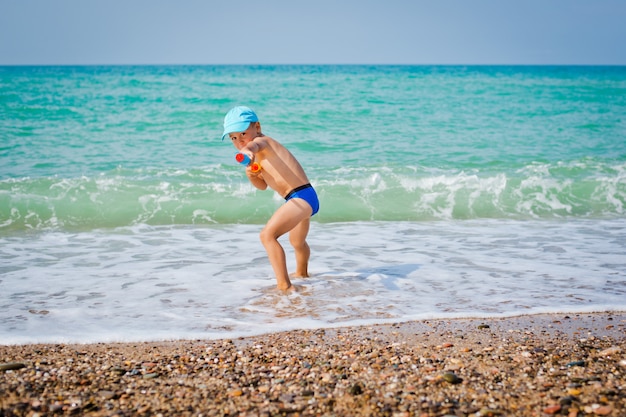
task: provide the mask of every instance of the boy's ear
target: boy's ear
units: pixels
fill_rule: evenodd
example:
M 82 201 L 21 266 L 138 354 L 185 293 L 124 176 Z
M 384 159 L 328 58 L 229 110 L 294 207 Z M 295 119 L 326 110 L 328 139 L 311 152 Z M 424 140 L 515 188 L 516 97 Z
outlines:
M 256 126 L 257 134 L 261 133 L 261 126 L 260 122 L 256 122 Z

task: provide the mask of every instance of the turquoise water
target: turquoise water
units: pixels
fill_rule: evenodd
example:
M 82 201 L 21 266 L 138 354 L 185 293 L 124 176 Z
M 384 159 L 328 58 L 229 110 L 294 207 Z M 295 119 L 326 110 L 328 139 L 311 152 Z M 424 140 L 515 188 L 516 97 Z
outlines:
M 452 317 L 494 317 L 540 313 L 626 310 L 626 67 L 296 66 L 115 66 L 111 67 L 0 67 L 0 343 L 117 341 L 232 337 L 283 330 Z M 289 295 L 279 294 L 257 232 L 283 200 L 270 191 L 258 191 L 248 183 L 230 142 L 220 142 L 223 116 L 232 106 L 244 104 L 256 109 L 265 133 L 283 142 L 299 159 L 320 196 L 321 210 L 314 218 L 308 240 L 312 250 L 309 279 L 295 281 L 297 291 Z M 293 254 L 285 238 L 289 269 L 293 268 Z
M 79 230 L 136 225 L 263 223 L 277 204 L 269 193 L 256 192 L 243 181 L 241 169 L 234 163 L 232 144 L 220 141 L 222 117 L 231 106 L 244 103 L 258 111 L 265 133 L 284 142 L 299 158 L 322 197 L 323 209 L 315 219 L 320 222 L 351 221 L 416 221 L 487 218 L 623 217 L 626 200 L 626 67 L 471 67 L 349 66 L 175 67 L 0 67 L 0 231 L 39 229 Z

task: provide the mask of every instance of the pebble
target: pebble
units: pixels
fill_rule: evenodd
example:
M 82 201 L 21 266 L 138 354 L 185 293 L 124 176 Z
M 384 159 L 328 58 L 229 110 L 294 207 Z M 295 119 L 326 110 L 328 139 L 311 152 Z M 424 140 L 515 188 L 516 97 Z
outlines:
M 593 408 L 593 413 L 596 415 L 600 415 L 602 416 L 609 415 L 611 414 L 613 410 L 611 407 L 607 406 L 600 406 L 596 408 L 591 407 Z
M 360 384 L 356 383 L 357 384 L 352 385 L 348 390 L 349 393 L 354 396 L 359 395 L 363 393 L 363 389 Z
M 612 347 L 605 349 L 599 352 L 598 355 L 603 356 L 610 356 L 618 354 L 620 354 L 622 350 L 621 349 L 619 346 L 612 346 Z
M 558 405 L 551 405 L 543 409 L 544 414 L 548 414 L 552 415 L 557 413 L 561 411 L 562 408 L 561 405 L 556 404 Z
M 480 417 L 494 417 L 503 415 L 503 412 L 500 410 L 488 408 L 483 408 L 478 411 L 477 416 Z
M 22 363 L 16 362 L 8 362 L 10 363 L 6 363 L 0 364 L 0 371 L 17 370 L 24 368 L 26 365 Z
M 98 392 L 98 395 L 104 399 L 107 400 L 113 399 L 116 395 L 115 392 L 107 390 L 102 390 Z
M 459 384 L 464 380 L 455 374 L 451 372 L 447 372 L 442 375 L 442 378 L 447 382 L 453 384 Z
M 231 391 L 228 393 L 228 396 L 233 397 L 239 397 L 243 395 L 243 391 L 240 389 L 236 389 Z

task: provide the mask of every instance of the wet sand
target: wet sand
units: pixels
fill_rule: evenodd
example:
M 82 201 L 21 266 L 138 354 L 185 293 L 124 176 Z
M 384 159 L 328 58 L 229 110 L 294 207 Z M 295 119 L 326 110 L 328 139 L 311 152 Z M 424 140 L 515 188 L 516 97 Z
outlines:
M 537 315 L 508 318 L 437 320 L 345 328 L 293 331 L 229 340 L 206 340 L 108 344 L 44 344 L 0 346 L 0 416 L 90 415 L 95 416 L 424 416 L 564 416 L 626 416 L 626 312 L 612 313 Z

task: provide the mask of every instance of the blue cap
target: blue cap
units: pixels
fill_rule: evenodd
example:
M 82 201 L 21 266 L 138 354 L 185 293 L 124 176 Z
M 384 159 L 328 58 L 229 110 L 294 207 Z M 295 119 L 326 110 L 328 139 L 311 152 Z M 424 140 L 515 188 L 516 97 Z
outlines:
M 258 118 L 255 112 L 250 108 L 243 106 L 238 106 L 231 109 L 226 115 L 224 119 L 224 132 L 222 136 L 222 140 L 231 133 L 238 132 L 242 132 L 248 129 L 248 128 L 252 122 L 258 122 Z

